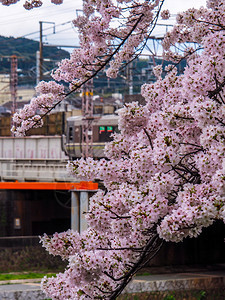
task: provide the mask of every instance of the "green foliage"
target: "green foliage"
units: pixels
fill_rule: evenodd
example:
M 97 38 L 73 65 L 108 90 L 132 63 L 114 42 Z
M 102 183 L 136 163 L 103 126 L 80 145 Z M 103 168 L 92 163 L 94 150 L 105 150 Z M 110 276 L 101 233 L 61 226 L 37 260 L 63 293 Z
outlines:
M 18 59 L 18 69 L 20 69 L 19 76 L 19 84 L 35 84 L 36 53 L 39 49 L 39 43 L 40 42 L 24 38 L 17 38 L 0 36 L 0 56 L 1 60 L 0 67 L 0 73 L 10 74 L 10 61 L 9 56 L 13 55 L 17 55 Z M 57 61 L 59 61 L 64 58 L 69 57 L 69 53 L 56 47 L 43 47 L 43 57 L 52 60 L 49 62 L 44 62 L 44 71 L 53 69 L 55 66 Z M 47 80 L 50 78 L 49 77 L 43 78 Z
M 197 299 L 198 300 L 206 299 L 206 291 L 201 291 L 200 290 L 199 295 Z
M 163 300 L 176 300 L 176 299 L 174 295 L 168 295 L 164 297 Z

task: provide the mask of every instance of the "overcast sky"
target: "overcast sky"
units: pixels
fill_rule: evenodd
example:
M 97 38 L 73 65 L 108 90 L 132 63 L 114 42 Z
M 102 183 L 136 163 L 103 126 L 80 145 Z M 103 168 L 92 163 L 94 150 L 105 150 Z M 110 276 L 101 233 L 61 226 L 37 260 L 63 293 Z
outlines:
M 45 43 L 61 45 L 78 45 L 77 35 L 74 28 L 72 28 L 70 21 L 76 17 L 77 10 L 82 9 L 82 0 L 64 0 L 64 5 L 54 5 L 50 3 L 50 0 L 44 0 L 44 5 L 40 8 L 29 11 L 25 10 L 22 5 L 24 1 L 20 1 L 19 3 L 6 7 L 0 4 L 0 35 L 18 37 L 26 37 L 32 39 L 39 40 L 39 21 L 48 22 L 54 22 L 56 26 L 56 33 L 53 35 L 53 24 L 43 23 L 43 40 Z M 196 7 L 205 6 L 206 0 L 165 0 L 164 8 L 168 8 L 173 15 L 190 7 Z M 160 33 L 161 27 L 157 31 Z

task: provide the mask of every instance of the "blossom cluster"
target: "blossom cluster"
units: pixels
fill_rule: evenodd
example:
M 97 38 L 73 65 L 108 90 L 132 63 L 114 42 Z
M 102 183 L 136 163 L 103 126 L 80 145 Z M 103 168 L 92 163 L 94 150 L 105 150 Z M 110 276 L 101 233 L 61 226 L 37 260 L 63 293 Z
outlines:
M 163 10 L 161 13 L 161 16 L 163 20 L 166 20 L 170 18 L 170 13 L 168 9 L 167 10 Z
M 17 3 L 19 0 L 2 0 L 0 1 L 2 4 L 3 5 L 9 6 L 9 5 Z
M 45 114 L 51 110 L 59 103 L 65 98 L 64 86 L 53 81 L 47 82 L 42 81 L 36 86 L 36 91 L 39 95 L 39 96 L 32 98 L 29 104 L 25 105 L 24 107 L 14 114 L 13 119 L 14 125 L 11 130 L 15 135 L 19 136 L 23 136 L 29 129 L 43 126 L 43 121 L 41 115 Z
M 23 5 L 25 9 L 30 10 L 34 8 L 36 8 L 42 6 L 43 2 L 44 1 L 38 0 L 29 0 L 25 1 L 24 5 Z M 4 5 L 9 6 L 9 5 L 17 3 L 17 2 L 21 0 L 0 0 L 0 4 L 1 2 L 3 6 Z M 51 0 L 51 2 L 57 5 L 62 4 L 63 2 L 63 0 Z
M 178 15 L 177 24 L 166 36 L 164 42 L 164 56 L 176 62 L 185 57 L 188 63 L 183 74 L 178 77 L 176 67 L 171 65 L 166 68 L 166 77 L 161 77 L 162 67 L 154 68 L 158 79 L 155 83 L 147 83 L 142 86 L 142 95 L 146 100 L 146 105 L 140 105 L 136 102 L 126 104 L 119 112 L 119 133 L 114 134 L 112 141 L 105 148 L 106 159 L 97 160 L 91 158 L 70 162 L 68 168 L 72 174 L 86 180 L 101 180 L 104 184 L 105 188 L 97 192 L 90 200 L 89 210 L 85 213 L 89 228 L 80 234 L 71 230 L 63 233 L 57 233 L 50 237 L 44 235 L 41 239 L 44 247 L 52 254 L 68 260 L 68 266 L 65 272 L 59 274 L 54 278 L 45 278 L 42 282 L 42 288 L 51 299 L 115 299 L 143 262 L 147 262 L 149 255 L 158 251 L 157 241 L 163 240 L 179 242 L 186 238 L 197 237 L 205 227 L 209 226 L 217 219 L 225 221 L 225 121 L 225 36 L 224 32 L 225 12 L 225 0 L 208 0 L 207 8 L 191 9 Z M 63 61 L 53 75 L 56 80 L 69 82 L 72 88 L 81 84 L 103 66 L 104 56 L 116 55 L 108 71 L 109 76 L 116 76 L 119 66 L 123 61 L 131 58 L 134 51 L 147 34 L 146 24 L 152 21 L 154 10 L 161 2 L 121 0 L 115 1 L 86 0 L 84 15 L 79 17 L 74 23 L 79 29 L 82 47 L 73 52 L 70 59 Z M 34 122 L 33 118 L 37 108 L 44 112 L 57 101 L 64 97 L 64 91 L 61 85 L 53 83 L 40 83 L 36 91 L 40 94 L 32 104 L 15 116 L 15 121 Z M 197 48 L 184 47 L 184 53 L 175 51 L 187 42 L 199 43 Z M 115 54 L 112 46 L 115 37 L 121 41 Z M 111 25 L 115 17 L 123 24 L 118 29 Z M 127 13 L 127 23 L 119 17 Z M 169 13 L 163 12 L 164 17 L 168 17 Z
M 25 9 L 30 10 L 34 8 L 36 8 L 42 6 L 43 2 L 44 1 L 38 0 L 29 0 L 25 1 L 23 6 L 24 6 Z M 0 0 L 0 4 L 1 2 L 3 6 L 4 5 L 9 6 L 9 5 L 17 3 L 17 2 L 21 0 Z M 63 2 L 63 0 L 51 0 L 51 2 L 57 5 L 62 4 Z
M 101 71 L 105 70 L 109 77 L 116 77 L 119 70 L 123 64 L 130 61 L 136 55 L 136 51 L 141 51 L 149 34 L 155 25 L 155 19 L 163 1 L 155 0 L 151 1 L 137 0 L 138 1 L 128 0 L 113 1 L 107 0 L 84 0 L 83 13 L 78 16 L 72 23 L 77 29 L 79 34 L 80 46 L 72 52 L 69 59 L 65 59 L 61 61 L 56 69 L 51 74 L 54 80 L 58 82 L 64 82 L 69 88 L 64 95 L 69 95 L 74 91 L 78 91 L 85 83 L 89 81 Z M 16 126 L 13 130 L 15 134 L 19 135 L 23 134 L 33 126 L 41 123 L 33 122 L 33 118 L 37 113 L 32 115 L 27 115 L 25 123 L 20 116 L 16 116 L 14 121 Z M 47 97 L 41 93 L 36 99 L 32 99 L 32 102 L 41 102 L 41 106 L 46 108 L 46 112 L 52 110 L 56 104 L 64 99 L 64 96 L 61 99 L 55 98 L 55 93 Z M 42 0 L 27 0 L 24 5 L 26 9 L 31 9 L 42 5 Z M 33 103 L 30 108 L 26 107 L 26 111 L 21 111 L 21 114 L 27 114 L 27 111 L 34 111 Z M 61 4 L 63 0 L 51 0 L 55 4 Z M 42 116 L 46 113 L 42 110 L 38 114 Z M 122 24 L 119 26 L 114 26 L 118 24 Z M 3 1 L 8 3 L 8 0 Z
M 225 161 L 224 157 L 225 125 L 224 121 L 225 107 L 224 87 L 225 69 L 224 55 L 225 51 L 224 19 L 225 0 L 218 0 L 216 5 L 214 1 L 208 1 L 208 8 L 193 9 L 179 15 L 178 24 L 166 37 L 164 44 L 166 57 L 168 55 L 169 45 L 192 41 L 200 43 L 201 51 L 193 53 L 191 50 L 188 57 L 188 64 L 183 74 L 178 76 L 175 66 L 167 67 L 167 76 L 161 77 L 161 67 L 154 69 L 158 79 L 155 83 L 142 85 L 142 95 L 147 102 L 143 107 L 136 102 L 127 104 L 119 112 L 119 123 L 120 133 L 114 134 L 113 140 L 106 145 L 105 153 L 108 158 L 97 161 L 92 159 L 70 162 L 69 169 L 74 174 L 88 180 L 98 179 L 104 182 L 107 191 L 100 190 L 92 197 L 86 218 L 90 228 L 80 236 L 79 244 L 83 237 L 92 231 L 91 239 L 94 245 L 92 249 L 84 243 L 77 252 L 79 257 L 72 252 L 69 261 L 69 269 L 66 273 L 70 280 L 61 277 L 44 281 L 44 290 L 51 296 L 61 288 L 59 292 L 68 293 L 64 298 L 85 299 L 92 293 L 91 298 L 98 297 L 106 300 L 116 290 L 141 256 L 138 249 L 143 253 L 153 233 L 166 241 L 180 242 L 185 238 L 197 237 L 204 227 L 210 226 L 217 218 L 225 221 Z M 46 245 L 53 247 L 53 243 L 48 240 Z M 58 294 L 54 299 L 65 299 Z M 88 260 L 90 266 L 85 265 Z M 72 275 L 75 269 L 76 276 Z M 92 287 L 88 286 L 88 281 Z

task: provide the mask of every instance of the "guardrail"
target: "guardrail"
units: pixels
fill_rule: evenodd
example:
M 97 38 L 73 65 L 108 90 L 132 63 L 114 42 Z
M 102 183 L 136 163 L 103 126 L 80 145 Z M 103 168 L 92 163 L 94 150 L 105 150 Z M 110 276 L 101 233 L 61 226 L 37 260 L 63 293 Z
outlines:
M 23 181 L 43 181 L 47 182 L 58 181 L 72 181 L 72 182 L 76 181 L 76 178 L 68 173 L 66 168 L 67 162 L 66 160 L 61 160 L 49 159 L 45 160 L 41 159 L 0 159 L 0 181 L 10 181 L 14 180 Z

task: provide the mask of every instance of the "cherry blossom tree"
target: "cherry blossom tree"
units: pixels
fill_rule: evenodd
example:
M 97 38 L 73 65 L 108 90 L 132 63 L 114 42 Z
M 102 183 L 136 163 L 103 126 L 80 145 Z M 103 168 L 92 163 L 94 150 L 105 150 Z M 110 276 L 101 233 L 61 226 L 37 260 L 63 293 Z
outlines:
M 16 126 L 14 129 L 15 135 L 22 135 L 31 128 L 41 126 L 43 117 L 56 107 L 67 96 L 81 88 L 101 71 L 108 67 L 106 71 L 107 75 L 112 78 L 116 77 L 118 72 L 126 63 L 131 61 L 137 57 L 143 50 L 150 35 L 155 26 L 163 4 L 164 0 L 120 0 L 116 1 L 108 0 L 83 0 L 83 14 L 78 16 L 72 23 L 78 28 L 80 43 L 80 48 L 74 50 L 69 59 L 62 60 L 58 67 L 52 74 L 54 81 L 46 82 L 40 82 L 36 89 L 39 96 L 32 99 L 29 105 L 26 105 L 20 112 L 15 114 L 14 119 Z M 25 1 L 24 7 L 30 9 L 41 6 L 42 2 L 38 0 Z M 2 3 L 9 4 L 17 2 L 17 0 L 2 0 Z M 64 87 L 62 82 L 69 84 L 69 89 Z M 62 2 L 58 0 L 52 0 L 53 3 L 58 4 Z M 39 110 L 39 114 L 35 113 Z
M 69 263 L 67 269 L 53 278 L 43 278 L 42 288 L 51 299 L 115 299 L 129 282 L 137 271 L 148 263 L 160 249 L 163 241 L 179 242 L 188 237 L 193 238 L 198 236 L 204 227 L 211 226 L 216 219 L 225 221 L 225 100 L 224 96 L 225 76 L 225 0 L 208 0 L 207 8 L 191 9 L 177 16 L 177 22 L 172 31 L 167 33 L 163 43 L 165 58 L 176 63 L 166 67 L 166 75 L 162 78 L 162 67 L 155 67 L 155 74 L 158 79 L 155 83 L 142 85 L 142 94 L 146 101 L 146 105 L 140 105 L 136 102 L 127 104 L 119 111 L 119 133 L 114 134 L 112 141 L 107 144 L 105 150 L 106 158 L 97 161 L 91 158 L 83 159 L 69 163 L 68 168 L 71 173 L 83 179 L 103 181 L 105 188 L 97 192 L 90 200 L 90 208 L 86 215 L 89 228 L 80 234 L 71 230 L 51 236 L 44 235 L 41 239 L 43 245 L 52 255 L 59 255 Z M 159 14 L 163 1 L 143 1 L 117 0 L 117 2 L 91 0 L 85 1 L 84 15 L 74 22 L 80 30 L 81 49 L 75 51 L 69 60 L 62 61 L 58 69 L 53 75 L 54 80 L 70 82 L 70 92 L 79 88 L 109 63 L 108 76 L 114 77 L 123 63 L 131 60 L 142 50 Z M 44 114 L 66 95 L 63 85 L 53 82 L 46 83 L 41 82 L 37 88 L 40 95 L 14 117 L 19 124 L 18 133 L 22 133 L 31 126 L 38 125 L 41 116 L 35 116 L 36 109 L 41 108 Z M 178 77 L 175 64 L 186 58 L 188 64 L 183 74 Z M 168 10 L 161 14 L 166 19 L 169 15 Z M 193 48 L 191 43 L 197 43 L 199 47 Z

